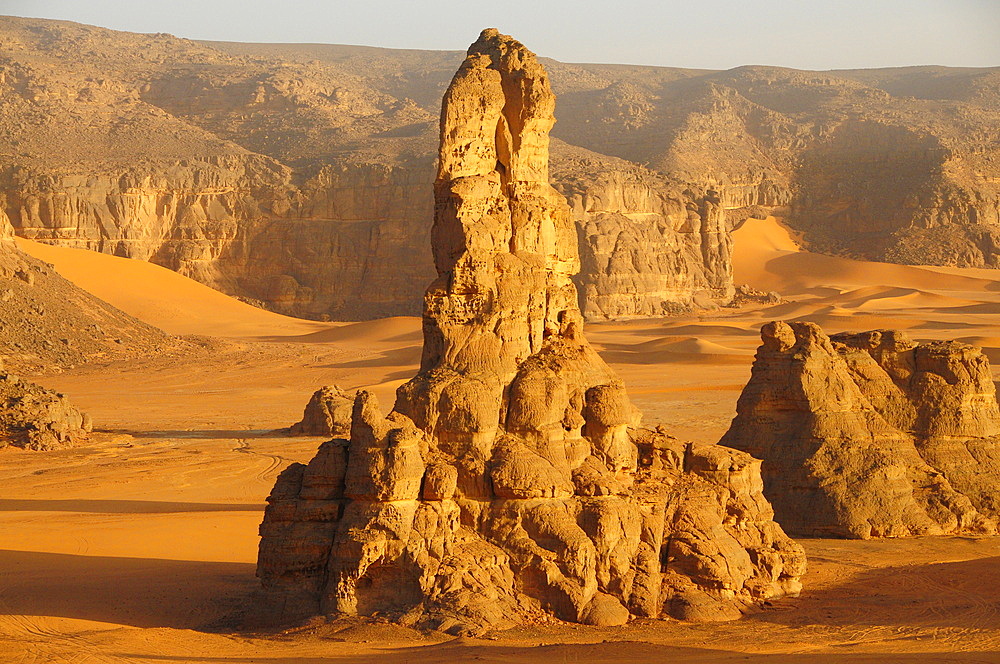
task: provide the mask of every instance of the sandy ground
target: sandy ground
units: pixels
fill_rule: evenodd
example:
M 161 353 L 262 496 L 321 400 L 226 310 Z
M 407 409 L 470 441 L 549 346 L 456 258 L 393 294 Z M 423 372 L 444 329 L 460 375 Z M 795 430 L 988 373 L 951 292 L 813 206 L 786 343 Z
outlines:
M 47 453 L 0 450 L 0 662 L 142 663 L 185 662 L 296 664 L 375 661 L 392 662 L 638 662 L 1000 662 L 1000 538 L 936 538 L 867 542 L 805 540 L 811 563 L 802 597 L 783 599 L 740 621 L 715 626 L 643 621 L 612 630 L 559 624 L 501 633 L 484 641 L 425 635 L 389 625 L 330 625 L 277 635 L 232 632 L 233 617 L 255 587 L 254 566 L 263 501 L 277 474 L 290 461 L 308 461 L 321 439 L 280 437 L 272 431 L 296 421 L 310 392 L 326 383 L 374 389 L 387 411 L 395 388 L 413 373 L 421 350 L 419 319 L 399 318 L 352 324 L 317 323 L 286 318 L 245 305 L 154 265 L 21 241 L 22 249 L 55 265 L 64 276 L 126 311 L 175 334 L 211 336 L 185 361 L 155 358 L 39 376 L 39 382 L 64 392 L 92 414 L 100 430 L 86 448 Z M 774 220 L 748 222 L 736 233 L 735 281 L 782 293 L 787 304 L 721 310 L 688 317 L 588 325 L 588 336 L 622 375 L 649 423 L 663 422 L 678 437 L 715 442 L 726 429 L 751 364 L 761 322 L 778 318 L 816 321 L 829 332 L 889 327 L 906 329 L 916 339 L 958 338 L 983 346 L 994 361 L 1000 361 L 1000 276 L 989 271 L 895 266 L 822 256 L 799 251 L 789 234 Z

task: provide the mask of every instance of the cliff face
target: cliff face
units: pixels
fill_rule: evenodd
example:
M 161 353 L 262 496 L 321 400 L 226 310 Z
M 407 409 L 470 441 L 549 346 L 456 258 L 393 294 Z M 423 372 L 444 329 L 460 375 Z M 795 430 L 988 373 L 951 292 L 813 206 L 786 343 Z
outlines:
M 584 315 L 591 319 L 658 316 L 729 301 L 733 294 L 730 227 L 718 192 L 693 189 L 625 161 L 605 157 L 563 144 L 559 145 L 552 173 L 556 188 L 566 196 L 577 231 L 582 268 L 576 279 Z
M 56 21 L 0 18 L 0 207 L 20 235 L 149 260 L 286 314 L 351 319 L 419 312 L 421 288 L 435 275 L 426 237 L 432 221 L 436 106 L 462 54 L 322 45 L 267 45 L 193 42 L 166 35 L 138 35 Z M 817 249 L 891 261 L 986 266 L 997 265 L 999 104 L 993 70 L 916 69 L 817 73 L 749 66 L 723 72 L 549 62 L 561 100 L 552 182 L 570 200 L 583 262 L 578 282 L 587 317 L 652 315 L 726 300 L 731 293 L 727 232 L 750 209 L 780 212 Z
M 282 622 L 319 614 L 378 615 L 459 634 L 554 617 L 596 625 L 620 625 L 635 616 L 715 620 L 735 618 L 750 603 L 799 590 L 804 552 L 779 529 L 761 492 L 759 461 L 722 447 L 685 445 L 659 432 L 636 429 L 639 417 L 620 380 L 587 342 L 572 276 L 580 269 L 575 234 L 567 200 L 549 184 L 548 151 L 555 102 L 545 70 L 522 44 L 488 29 L 472 47 L 443 99 L 432 245 L 437 278 L 424 294 L 424 350 L 418 374 L 398 389 L 394 410 L 384 417 L 371 393 L 360 392 L 354 401 L 349 438 L 324 443 L 309 465 L 293 464 L 277 480 L 262 524 L 258 574 L 263 584 L 257 612 L 263 620 Z
M 739 399 L 736 417 L 721 442 L 762 458 L 765 494 L 774 505 L 777 519 L 788 531 L 808 536 L 825 535 L 867 538 L 967 532 L 995 532 L 1000 515 L 996 479 L 1000 466 L 1000 419 L 988 360 L 978 348 L 955 342 L 913 343 L 904 333 L 886 330 L 827 337 L 815 324 L 773 322 L 763 327 L 751 379 Z

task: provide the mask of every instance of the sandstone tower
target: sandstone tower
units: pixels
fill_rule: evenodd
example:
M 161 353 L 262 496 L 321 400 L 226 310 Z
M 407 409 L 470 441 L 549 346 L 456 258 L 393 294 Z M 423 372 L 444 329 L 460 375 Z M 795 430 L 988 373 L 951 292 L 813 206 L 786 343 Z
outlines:
M 264 519 L 258 571 L 263 586 L 261 609 L 279 621 L 319 614 L 380 615 L 459 632 L 474 632 L 549 614 L 565 620 L 618 625 L 633 616 L 715 619 L 737 617 L 747 603 L 798 591 L 804 553 L 779 528 L 763 495 L 758 460 L 730 449 L 681 443 L 659 432 L 638 429 L 639 417 L 621 381 L 585 340 L 573 276 L 579 268 L 576 239 L 565 200 L 548 182 L 548 133 L 553 124 L 555 100 L 545 70 L 521 43 L 488 29 L 472 47 L 444 97 L 432 238 L 437 275 L 425 294 L 423 355 L 418 375 L 398 389 L 395 408 L 385 417 L 371 393 L 359 392 L 354 404 L 349 438 L 325 442 L 309 465 L 293 464 L 276 481 Z

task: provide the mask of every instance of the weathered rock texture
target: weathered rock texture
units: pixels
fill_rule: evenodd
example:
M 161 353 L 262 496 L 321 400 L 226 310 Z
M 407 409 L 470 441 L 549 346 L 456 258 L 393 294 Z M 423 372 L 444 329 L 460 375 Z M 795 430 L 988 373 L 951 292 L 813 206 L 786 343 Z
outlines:
M 352 413 L 355 395 L 347 392 L 335 385 L 321 387 L 312 395 L 304 410 L 303 419 L 289 428 L 290 435 L 327 436 L 345 437 L 350 435 Z
M 673 616 L 695 620 L 736 618 L 748 603 L 798 591 L 804 552 L 780 530 L 763 495 L 758 460 L 723 447 L 685 445 L 661 433 L 636 428 L 640 419 L 618 378 L 586 341 L 572 277 L 580 267 L 569 206 L 548 181 L 548 144 L 555 100 L 546 73 L 529 50 L 510 38 L 488 29 L 472 47 L 444 97 L 432 246 L 438 277 L 425 292 L 423 357 L 418 375 L 398 389 L 395 409 L 385 417 L 371 393 L 360 392 L 354 402 L 349 438 L 325 442 L 309 465 L 294 464 L 281 474 L 268 500 L 258 561 L 263 611 L 274 619 L 290 620 L 316 614 L 381 615 L 456 631 L 476 631 L 548 615 L 596 625 L 622 624 L 632 616 Z
M 553 171 L 555 186 L 567 198 L 578 235 L 581 269 L 575 280 L 578 285 L 582 310 L 587 319 L 657 316 L 729 302 L 733 296 L 730 225 L 717 191 L 711 189 L 695 191 L 662 175 L 623 160 L 604 157 L 588 151 L 561 144 Z
M 762 460 L 765 494 L 774 506 L 777 519 L 788 532 L 810 536 L 882 537 L 969 532 L 995 532 L 1000 509 L 1000 416 L 988 361 L 979 348 L 956 342 L 913 343 L 903 332 L 884 330 L 827 337 L 816 324 L 772 322 L 764 326 L 750 381 L 739 399 L 736 418 L 720 443 L 745 451 Z
M 0 370 L 0 448 L 10 445 L 31 450 L 46 450 L 73 445 L 84 440 L 92 428 L 90 418 L 71 405 L 64 396 Z

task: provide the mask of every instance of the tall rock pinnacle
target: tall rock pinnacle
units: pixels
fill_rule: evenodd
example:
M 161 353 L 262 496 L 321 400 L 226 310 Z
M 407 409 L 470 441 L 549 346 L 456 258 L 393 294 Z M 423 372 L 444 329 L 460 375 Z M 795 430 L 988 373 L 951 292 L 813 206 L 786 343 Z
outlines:
M 587 390 L 599 388 L 592 398 L 615 404 L 606 421 L 590 423 L 605 430 L 595 452 L 616 469 L 635 468 L 625 428 L 639 421 L 621 382 L 584 339 L 576 289 L 570 278 L 579 270 L 575 230 L 564 198 L 548 184 L 548 133 L 554 122 L 554 98 L 545 70 L 521 43 L 488 29 L 472 47 L 443 99 L 433 247 L 438 277 L 425 294 L 423 357 L 419 374 L 399 390 L 396 408 L 440 441 L 469 470 L 460 475 L 460 487 L 467 495 L 481 497 L 487 489 L 481 481 L 501 431 L 516 434 L 532 451 L 566 474 L 592 452 L 582 430 Z
M 548 183 L 548 138 L 555 101 L 545 71 L 523 44 L 487 29 L 472 47 L 444 97 L 433 241 L 437 277 L 425 294 L 423 355 L 418 375 L 398 389 L 395 409 L 384 418 L 372 394 L 360 391 L 354 403 L 350 439 L 325 442 L 309 465 L 293 464 L 279 478 L 267 502 L 258 566 L 263 588 L 259 607 L 274 620 L 289 620 L 317 614 L 382 615 L 457 632 L 474 632 L 549 615 L 590 624 L 622 624 L 632 616 L 722 619 L 735 617 L 751 602 L 797 591 L 804 566 L 803 552 L 779 528 L 763 495 L 759 462 L 748 455 L 721 447 L 683 444 L 661 433 L 637 429 L 639 417 L 618 377 L 585 340 L 572 276 L 580 267 L 566 201 Z

